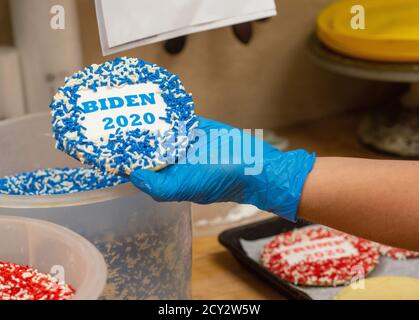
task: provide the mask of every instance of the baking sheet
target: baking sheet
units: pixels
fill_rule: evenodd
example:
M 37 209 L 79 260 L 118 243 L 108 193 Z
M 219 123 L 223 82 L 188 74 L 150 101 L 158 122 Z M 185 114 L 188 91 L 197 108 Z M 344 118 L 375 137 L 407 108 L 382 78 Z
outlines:
M 414 259 L 399 261 L 386 257 L 381 257 L 378 266 L 365 278 L 388 276 L 395 276 L 419 278 L 419 259 Z M 291 285 L 293 287 L 309 295 L 314 300 L 329 300 L 334 299 L 338 292 L 343 289 L 343 286 L 335 287 L 321 288 L 317 287 L 309 288 Z M 249 258 L 259 263 L 260 253 L 267 242 L 271 241 L 274 237 L 273 236 L 250 241 L 241 238 L 240 243 Z

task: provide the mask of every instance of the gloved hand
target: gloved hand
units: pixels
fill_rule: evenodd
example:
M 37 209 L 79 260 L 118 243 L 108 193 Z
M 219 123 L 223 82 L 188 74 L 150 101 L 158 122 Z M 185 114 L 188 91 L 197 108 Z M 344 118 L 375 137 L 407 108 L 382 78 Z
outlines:
M 146 170 L 138 170 L 133 172 L 130 177 L 133 184 L 146 193 L 150 194 L 156 201 L 189 201 L 201 204 L 207 204 L 217 202 L 232 202 L 254 205 L 260 209 L 281 215 L 288 220 L 296 221 L 298 206 L 305 181 L 315 162 L 315 155 L 302 150 L 283 152 L 241 130 L 218 122 L 203 118 L 199 118 L 198 140 L 189 151 L 185 163 L 171 165 L 158 172 Z M 246 174 L 249 170 L 249 162 L 243 163 L 245 148 L 232 148 L 234 139 L 228 139 L 232 132 L 237 133 L 244 143 L 252 141 L 252 152 L 260 155 L 255 157 L 254 168 L 260 167 L 259 174 Z M 236 160 L 235 164 L 209 164 L 216 162 L 214 158 L 220 159 L 217 155 L 223 154 L 226 146 L 230 146 L 228 157 Z M 211 136 L 213 129 L 222 130 L 223 138 Z M 208 163 L 197 163 L 197 155 L 201 155 L 200 159 L 206 159 Z M 242 153 L 237 157 L 237 152 Z M 217 145 L 213 142 L 217 140 Z

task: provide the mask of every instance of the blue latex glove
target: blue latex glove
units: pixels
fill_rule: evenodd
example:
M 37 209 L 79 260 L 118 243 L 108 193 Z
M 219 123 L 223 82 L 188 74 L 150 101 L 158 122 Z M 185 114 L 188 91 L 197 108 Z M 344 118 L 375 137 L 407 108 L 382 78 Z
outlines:
M 185 163 L 171 165 L 158 172 L 146 170 L 137 170 L 131 174 L 130 179 L 139 189 L 149 194 L 157 201 L 189 201 L 201 204 L 207 204 L 217 202 L 232 202 L 255 205 L 259 209 L 281 215 L 288 220 L 295 221 L 297 217 L 297 211 L 304 183 L 315 162 L 315 155 L 302 150 L 283 152 L 264 142 L 236 128 L 204 118 L 199 118 L 199 129 L 209 137 L 210 129 L 226 129 L 225 134 L 234 130 L 240 134 L 242 138 L 246 138 L 253 141 L 253 145 L 258 141 L 263 150 L 253 166 L 259 166 L 261 173 L 254 175 L 245 174 L 245 164 L 191 164 L 189 160 Z M 209 150 L 205 157 L 210 160 L 211 154 L 221 154 L 221 148 L 226 146 L 226 141 L 231 147 L 232 141 L 225 138 L 224 143 L 213 144 L 214 139 L 199 139 L 193 146 L 192 151 L 199 148 Z M 191 158 L 192 152 L 188 152 L 187 161 Z M 257 147 L 253 146 L 252 150 L 256 152 Z M 196 152 L 195 156 L 203 153 Z M 203 134 L 198 134 L 199 138 Z

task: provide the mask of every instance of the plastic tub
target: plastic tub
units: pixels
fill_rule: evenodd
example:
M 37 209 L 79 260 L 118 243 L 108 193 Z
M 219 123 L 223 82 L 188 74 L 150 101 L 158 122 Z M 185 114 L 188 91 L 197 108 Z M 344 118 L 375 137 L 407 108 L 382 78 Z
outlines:
M 135 188 L 129 183 L 111 188 L 67 195 L 47 196 L 18 196 L 0 195 L 0 215 L 22 216 L 46 220 L 65 226 L 80 234 L 93 243 L 104 256 L 108 269 L 108 281 L 101 299 L 190 299 L 191 267 L 191 222 L 190 203 L 158 203 Z M 80 163 L 54 148 L 55 142 L 52 138 L 50 114 L 37 114 L 0 122 L 0 177 L 37 169 L 71 167 L 81 167 Z
M 76 233 L 64 227 L 44 221 L 19 217 L 0 216 L 0 261 L 17 263 L 23 265 L 27 265 L 41 272 L 54 274 L 75 289 L 76 293 L 73 299 L 82 300 L 94 300 L 100 296 L 106 283 L 106 264 L 100 252 L 88 241 Z

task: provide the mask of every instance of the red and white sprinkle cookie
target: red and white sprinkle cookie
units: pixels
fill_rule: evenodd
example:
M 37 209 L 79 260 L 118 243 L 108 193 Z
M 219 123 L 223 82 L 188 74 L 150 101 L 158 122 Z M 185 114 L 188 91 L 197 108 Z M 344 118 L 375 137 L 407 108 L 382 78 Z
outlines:
M 353 277 L 362 273 L 366 275 L 372 271 L 379 262 L 379 253 L 377 247 L 370 241 L 359 238 L 322 226 L 317 225 L 294 230 L 278 235 L 264 247 L 261 256 L 261 264 L 277 276 L 296 285 L 307 286 L 337 286 L 350 282 Z
M 381 255 L 389 257 L 395 260 L 403 260 L 419 258 L 419 252 L 410 251 L 405 249 L 397 248 L 381 244 L 378 244 L 378 248 Z
M 26 266 L 7 262 L 0 262 L 0 300 L 68 300 L 75 294 L 75 290 L 70 286 L 60 281 L 48 274 L 41 273 Z

